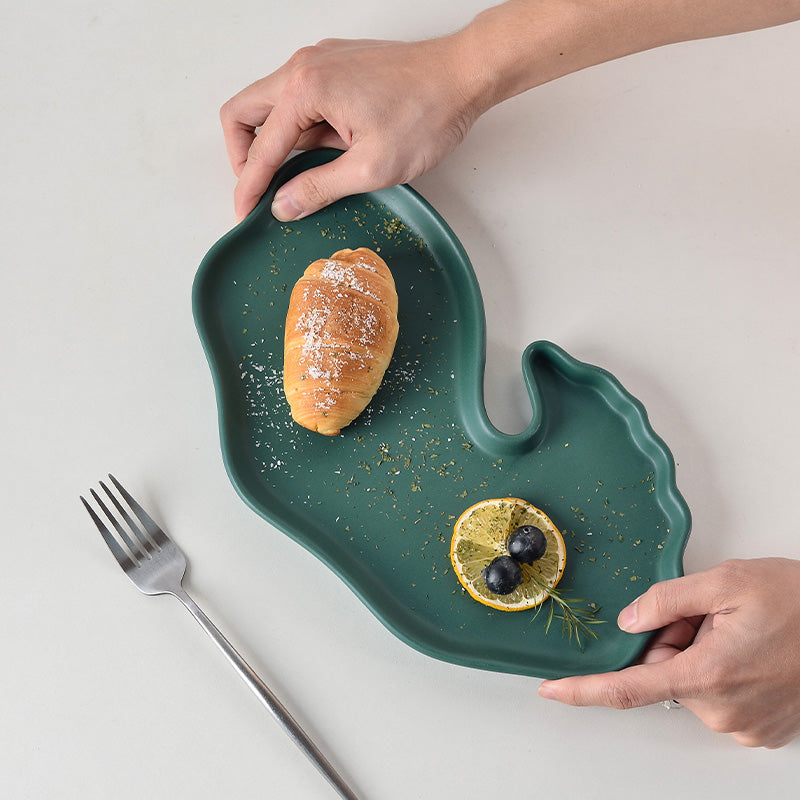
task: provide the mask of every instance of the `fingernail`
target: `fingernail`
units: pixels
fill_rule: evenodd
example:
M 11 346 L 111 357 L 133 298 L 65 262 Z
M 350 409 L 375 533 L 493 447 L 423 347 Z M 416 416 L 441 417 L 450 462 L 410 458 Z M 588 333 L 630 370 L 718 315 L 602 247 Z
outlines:
M 274 199 L 271 208 L 271 212 L 276 219 L 283 222 L 288 222 L 297 220 L 303 216 L 303 212 L 295 203 L 288 193 L 277 193 Z
M 556 694 L 550 686 L 550 685 L 545 682 L 540 685 L 538 692 L 540 697 L 551 700 L 556 700 L 557 696 Z
M 638 616 L 638 598 L 626 607 L 622 609 L 618 617 L 618 627 L 624 631 L 629 631 L 636 623 Z

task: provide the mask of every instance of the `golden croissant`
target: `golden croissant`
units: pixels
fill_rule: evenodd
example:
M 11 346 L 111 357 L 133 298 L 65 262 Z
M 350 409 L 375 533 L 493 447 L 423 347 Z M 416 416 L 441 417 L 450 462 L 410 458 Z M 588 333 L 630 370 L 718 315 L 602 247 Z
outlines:
M 336 435 L 365 409 L 378 389 L 392 356 L 398 333 L 398 299 L 392 274 L 383 260 L 368 247 L 354 250 L 345 249 L 312 263 L 293 288 L 286 320 L 284 351 L 284 390 L 294 420 L 302 426 L 325 435 Z

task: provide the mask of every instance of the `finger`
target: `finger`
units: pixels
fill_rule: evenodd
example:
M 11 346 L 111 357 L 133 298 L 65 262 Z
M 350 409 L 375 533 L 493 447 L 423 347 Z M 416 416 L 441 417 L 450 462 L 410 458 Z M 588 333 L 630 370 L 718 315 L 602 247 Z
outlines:
M 250 149 L 256 137 L 256 129 L 265 123 L 274 106 L 259 92 L 257 83 L 247 88 L 226 102 L 220 109 L 220 118 L 228 157 L 235 174 L 239 176 L 247 160 Z
M 681 619 L 719 613 L 726 609 L 725 605 L 729 594 L 719 573 L 719 566 L 699 573 L 657 583 L 632 603 L 621 611 L 618 618 L 618 626 L 631 634 L 655 630 Z
M 252 143 L 256 139 L 255 127 L 248 126 L 241 124 L 230 124 L 224 132 L 226 147 L 230 164 L 237 178 L 240 177 L 243 168 L 247 160 L 247 154 Z
M 333 148 L 343 150 L 347 149 L 348 145 L 344 141 L 337 131 L 327 123 L 323 122 L 302 133 L 295 146 L 296 150 L 310 150 L 322 148 Z
M 246 162 L 240 172 L 238 182 L 234 192 L 234 207 L 237 218 L 241 220 L 253 210 L 264 193 L 278 168 L 293 149 L 303 133 L 321 121 L 320 119 L 310 120 L 301 118 L 293 109 L 286 106 L 276 106 L 264 122 L 262 127 L 249 149 Z
M 539 688 L 539 696 L 575 706 L 600 706 L 624 709 L 649 705 L 666 700 L 683 698 L 694 694 L 696 687 L 692 681 L 684 675 L 676 657 L 655 663 L 637 665 L 617 672 L 605 673 L 544 681 Z
M 358 147 L 353 147 L 329 163 L 306 171 L 290 180 L 278 190 L 272 208 L 273 216 L 282 221 L 292 221 L 309 215 L 344 197 L 368 191 L 386 188 L 395 182 L 391 176 L 391 172 L 381 168 L 373 168 L 374 161 L 364 156 Z
M 693 643 L 702 618 L 694 618 L 687 620 L 680 620 L 670 624 L 656 633 L 648 644 L 641 658 L 641 663 L 656 663 L 674 657 L 677 653 L 682 652 Z

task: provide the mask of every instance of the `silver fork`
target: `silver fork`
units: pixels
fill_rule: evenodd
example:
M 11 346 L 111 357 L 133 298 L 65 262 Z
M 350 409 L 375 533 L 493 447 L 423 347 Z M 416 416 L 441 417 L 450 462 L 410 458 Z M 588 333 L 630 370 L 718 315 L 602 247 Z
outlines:
M 80 498 L 115 558 L 136 587 L 147 595 L 170 594 L 180 600 L 214 641 L 229 661 L 290 737 L 314 764 L 340 795 L 348 800 L 357 800 L 356 796 L 326 758 L 272 692 L 183 589 L 182 582 L 186 568 L 185 555 L 114 477 L 109 474 L 109 478 L 138 521 L 135 521 L 114 493 L 101 480 L 100 485 L 123 521 L 112 512 L 99 493 L 92 489 L 91 494 L 98 507 L 108 519 L 119 538 L 112 533 L 84 496 Z

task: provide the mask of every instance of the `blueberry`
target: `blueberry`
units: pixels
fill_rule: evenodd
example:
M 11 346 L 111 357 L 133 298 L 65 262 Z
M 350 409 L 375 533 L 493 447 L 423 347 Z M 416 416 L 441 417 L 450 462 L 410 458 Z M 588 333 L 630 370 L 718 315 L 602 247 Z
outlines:
M 522 573 L 519 564 L 511 556 L 503 555 L 496 558 L 481 571 L 487 587 L 493 594 L 506 595 L 510 593 L 522 583 Z
M 544 555 L 547 545 L 546 537 L 541 530 L 531 525 L 523 525 L 512 532 L 508 538 L 507 545 L 508 552 L 515 560 L 526 564 L 530 564 L 539 559 Z

